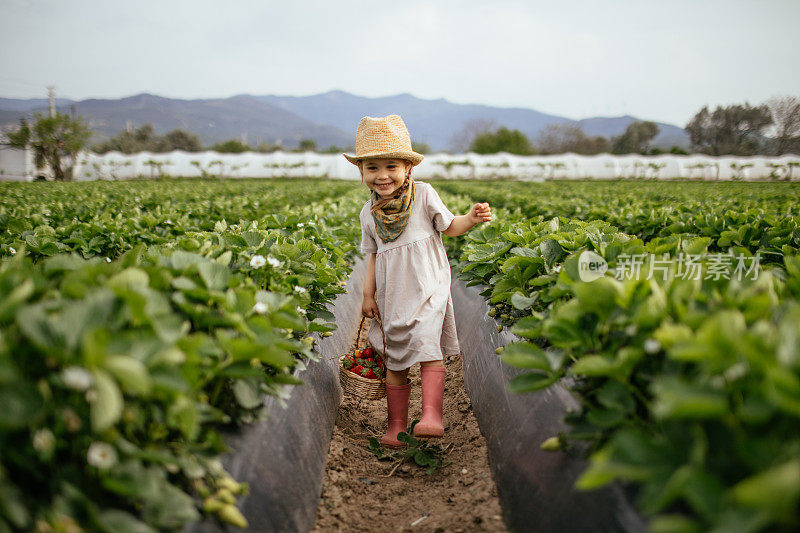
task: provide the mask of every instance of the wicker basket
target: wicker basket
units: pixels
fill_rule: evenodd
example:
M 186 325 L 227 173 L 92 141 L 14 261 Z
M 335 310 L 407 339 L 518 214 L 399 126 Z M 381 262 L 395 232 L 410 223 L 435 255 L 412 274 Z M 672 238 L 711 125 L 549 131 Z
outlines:
M 340 383 L 345 393 L 354 395 L 363 399 L 374 400 L 382 399 L 386 395 L 385 378 L 385 373 L 380 379 L 368 378 L 358 375 L 345 369 L 343 365 L 343 359 L 351 354 L 344 354 L 338 358 Z M 382 353 L 377 351 L 373 346 L 373 351 L 381 358 L 385 359 L 385 334 L 379 319 L 378 320 L 383 338 L 384 349 Z M 364 316 L 359 327 L 356 342 L 355 349 L 359 348 L 361 333 L 365 318 Z

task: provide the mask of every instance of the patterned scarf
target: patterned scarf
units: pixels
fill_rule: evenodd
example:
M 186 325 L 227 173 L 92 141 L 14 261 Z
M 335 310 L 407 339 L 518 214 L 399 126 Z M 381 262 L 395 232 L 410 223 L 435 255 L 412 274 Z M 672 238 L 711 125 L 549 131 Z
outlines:
M 371 213 L 375 222 L 378 235 L 384 243 L 391 242 L 397 239 L 402 233 L 408 222 L 415 199 L 415 182 L 409 176 L 404 183 L 394 194 L 392 198 L 384 199 L 374 192 L 372 194 L 372 202 Z

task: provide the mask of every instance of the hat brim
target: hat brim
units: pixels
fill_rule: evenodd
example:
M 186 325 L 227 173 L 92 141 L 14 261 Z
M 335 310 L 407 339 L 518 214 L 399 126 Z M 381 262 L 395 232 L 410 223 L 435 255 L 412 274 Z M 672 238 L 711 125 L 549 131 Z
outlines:
M 403 159 L 411 162 L 414 167 L 424 159 L 424 155 L 411 151 L 401 151 L 399 152 L 377 152 L 358 155 L 343 154 L 346 159 L 353 164 L 357 165 L 359 161 L 368 158 L 393 159 Z

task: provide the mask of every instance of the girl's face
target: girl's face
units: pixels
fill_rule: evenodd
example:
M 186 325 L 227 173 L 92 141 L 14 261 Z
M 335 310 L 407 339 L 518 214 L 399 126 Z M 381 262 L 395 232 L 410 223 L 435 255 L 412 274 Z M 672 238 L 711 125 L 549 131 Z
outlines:
M 384 159 L 375 158 L 371 159 L 365 159 L 358 164 L 363 179 L 367 187 L 378 194 L 382 199 L 391 198 L 395 191 L 403 185 L 407 174 L 411 167 L 411 163 L 400 159 Z

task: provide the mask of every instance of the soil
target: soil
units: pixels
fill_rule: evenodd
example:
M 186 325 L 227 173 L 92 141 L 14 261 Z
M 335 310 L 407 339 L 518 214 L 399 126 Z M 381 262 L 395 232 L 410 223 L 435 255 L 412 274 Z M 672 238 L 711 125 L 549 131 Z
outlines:
M 318 508 L 314 532 L 342 531 L 425 532 L 506 532 L 497 492 L 488 462 L 486 444 L 472 411 L 470 400 L 464 387 L 460 356 L 449 356 L 444 360 L 447 371 L 443 409 L 445 429 L 445 437 L 427 441 L 440 445 L 444 451 L 445 466 L 430 475 L 413 462 L 379 461 L 368 448 L 370 437 L 380 438 L 386 427 L 386 400 L 364 400 L 345 394 L 338 411 Z M 421 416 L 420 380 L 419 366 L 415 365 L 408 374 L 412 382 L 409 423 Z

